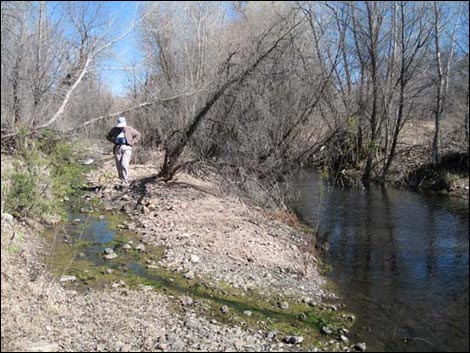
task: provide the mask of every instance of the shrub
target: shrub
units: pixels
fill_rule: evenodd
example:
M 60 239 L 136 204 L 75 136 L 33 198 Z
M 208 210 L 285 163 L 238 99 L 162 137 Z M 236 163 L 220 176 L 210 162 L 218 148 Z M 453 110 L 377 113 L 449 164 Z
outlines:
M 62 139 L 49 131 L 37 138 L 21 137 L 18 143 L 12 170 L 2 175 L 2 207 L 8 212 L 21 217 L 31 217 L 43 219 L 49 219 L 57 217 L 62 211 L 62 201 L 64 197 L 71 194 L 77 189 L 77 185 L 81 183 L 80 176 L 84 171 L 85 167 L 78 164 L 77 161 L 80 155 L 76 142 Z

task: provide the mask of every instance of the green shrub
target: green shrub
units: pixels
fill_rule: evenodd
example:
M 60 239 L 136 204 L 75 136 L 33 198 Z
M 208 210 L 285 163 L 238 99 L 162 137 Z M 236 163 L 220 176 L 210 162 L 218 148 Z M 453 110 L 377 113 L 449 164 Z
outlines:
M 81 180 L 85 167 L 78 163 L 78 159 L 81 158 L 77 142 L 62 139 L 50 132 L 46 132 L 36 139 L 21 136 L 16 155 L 16 161 L 12 170 L 2 175 L 2 200 L 5 211 L 19 216 L 46 219 L 54 218 L 62 213 L 62 201 L 64 197 L 75 192 Z

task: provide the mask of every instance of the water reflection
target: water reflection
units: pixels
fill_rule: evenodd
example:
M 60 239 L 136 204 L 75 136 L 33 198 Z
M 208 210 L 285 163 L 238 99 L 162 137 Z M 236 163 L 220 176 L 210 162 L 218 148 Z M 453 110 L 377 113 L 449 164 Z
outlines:
M 469 289 L 469 238 L 468 203 L 434 195 L 425 196 L 405 191 L 375 187 L 363 191 L 331 189 L 327 194 L 319 192 L 320 181 L 315 173 L 300 176 L 297 183 L 299 198 L 293 206 L 306 222 L 315 227 L 318 223 L 321 236 L 320 243 L 327 241 L 331 244 L 326 259 L 334 267 L 330 275 L 340 287 L 350 308 L 358 314 L 357 334 L 367 341 L 371 350 L 396 351 L 468 351 L 469 315 L 468 297 Z

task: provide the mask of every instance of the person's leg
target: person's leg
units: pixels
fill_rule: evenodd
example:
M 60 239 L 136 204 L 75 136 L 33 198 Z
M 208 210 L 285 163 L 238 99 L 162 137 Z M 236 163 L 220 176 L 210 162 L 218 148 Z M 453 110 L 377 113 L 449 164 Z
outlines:
M 123 179 L 127 184 L 129 181 L 129 177 L 128 179 L 129 173 L 129 166 L 132 154 L 132 147 L 130 146 L 123 146 L 120 148 L 124 151 L 121 153 L 123 153 L 121 161 Z
M 123 155 L 122 146 L 116 146 L 115 149 L 115 161 L 119 179 L 121 179 L 121 181 L 124 177 L 123 176 L 121 162 Z

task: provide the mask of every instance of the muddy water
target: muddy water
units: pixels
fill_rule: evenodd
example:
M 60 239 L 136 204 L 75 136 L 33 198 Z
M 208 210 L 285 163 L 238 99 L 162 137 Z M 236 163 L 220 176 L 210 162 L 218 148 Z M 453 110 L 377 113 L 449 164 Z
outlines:
M 292 206 L 305 221 L 313 227 L 319 226 L 320 234 L 319 244 L 327 244 L 323 257 L 332 269 L 328 275 L 338 286 L 349 308 L 358 318 L 354 328 L 356 334 L 367 343 L 370 351 L 469 351 L 469 218 L 468 201 L 450 198 L 443 195 L 423 195 L 401 190 L 372 187 L 368 190 L 329 188 L 313 171 L 299 175 L 296 186 L 299 198 Z

